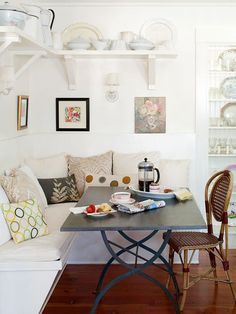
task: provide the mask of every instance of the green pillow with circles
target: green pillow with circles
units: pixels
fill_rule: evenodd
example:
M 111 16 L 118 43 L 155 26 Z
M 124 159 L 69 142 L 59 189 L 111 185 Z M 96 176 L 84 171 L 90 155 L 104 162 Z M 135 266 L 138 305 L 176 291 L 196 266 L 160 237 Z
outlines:
M 48 234 L 48 227 L 45 221 L 45 219 L 40 208 L 36 199 L 31 199 L 29 200 L 16 203 L 2 204 L 0 205 L 4 215 L 9 228 L 10 232 L 15 243 L 18 243 Z

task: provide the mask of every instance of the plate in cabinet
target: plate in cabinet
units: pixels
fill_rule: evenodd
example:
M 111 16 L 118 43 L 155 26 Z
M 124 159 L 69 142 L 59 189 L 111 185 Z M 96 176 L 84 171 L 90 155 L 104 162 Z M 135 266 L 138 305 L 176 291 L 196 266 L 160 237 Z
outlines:
M 228 77 L 223 80 L 220 86 L 220 90 L 222 94 L 225 98 L 232 99 L 236 99 L 236 76 L 231 76 L 233 77 Z
M 225 122 L 227 126 L 233 127 L 236 126 L 236 102 L 230 102 L 223 106 L 221 110 L 221 118 L 224 119 Z

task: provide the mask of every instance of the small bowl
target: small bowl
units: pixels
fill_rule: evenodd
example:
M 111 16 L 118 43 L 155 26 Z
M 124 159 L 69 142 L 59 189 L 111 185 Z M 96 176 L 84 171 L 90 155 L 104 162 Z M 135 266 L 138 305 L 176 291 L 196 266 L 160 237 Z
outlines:
M 111 198 L 113 199 L 111 200 L 118 201 L 129 201 L 131 196 L 131 193 L 127 192 L 117 192 L 113 194 L 112 194 Z
M 103 50 L 108 49 L 109 45 L 109 40 L 92 40 L 92 44 L 96 50 Z

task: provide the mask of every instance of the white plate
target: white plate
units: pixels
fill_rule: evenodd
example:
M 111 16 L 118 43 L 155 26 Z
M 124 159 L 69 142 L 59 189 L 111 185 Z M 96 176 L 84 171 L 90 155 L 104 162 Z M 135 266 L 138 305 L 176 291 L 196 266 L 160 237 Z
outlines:
M 110 214 L 118 212 L 116 210 L 112 210 L 108 212 L 89 213 L 88 214 L 85 210 L 84 213 L 85 214 L 88 216 L 99 218 L 100 217 L 104 217 Z
M 156 19 L 152 20 L 149 20 L 145 22 L 142 26 L 140 30 L 140 36 L 154 43 L 156 49 L 160 48 L 161 46 L 168 45 L 166 48 L 171 48 L 170 46 L 174 46 L 176 40 L 175 29 L 173 25 L 168 21 L 163 19 Z
M 131 192 L 132 191 L 136 194 L 140 196 L 146 197 L 154 199 L 168 199 L 175 198 L 175 196 L 174 192 L 165 193 L 163 192 L 146 192 L 134 189 L 133 187 L 130 187 Z
M 227 126 L 236 126 L 236 102 L 232 102 L 224 105 L 221 110 L 221 118 L 225 119 Z
M 120 205 L 118 204 L 122 205 L 129 204 L 133 204 L 135 201 L 136 200 L 132 198 L 131 197 L 129 201 L 121 202 L 123 201 L 115 201 L 111 199 L 110 198 L 109 202 L 115 205 Z
M 71 41 L 80 36 L 81 37 L 90 41 L 90 39 L 103 39 L 103 37 L 101 33 L 97 28 L 92 25 L 84 23 L 77 23 L 69 26 L 62 32 L 62 41 L 64 45 L 68 45 L 66 44 Z
M 223 80 L 220 86 L 220 90 L 222 94 L 225 98 L 232 99 L 236 99 L 236 76 L 231 76 L 233 77 L 228 77 Z
M 236 49 L 229 49 L 224 51 L 223 51 L 218 58 L 218 62 L 220 61 L 222 71 L 236 71 Z

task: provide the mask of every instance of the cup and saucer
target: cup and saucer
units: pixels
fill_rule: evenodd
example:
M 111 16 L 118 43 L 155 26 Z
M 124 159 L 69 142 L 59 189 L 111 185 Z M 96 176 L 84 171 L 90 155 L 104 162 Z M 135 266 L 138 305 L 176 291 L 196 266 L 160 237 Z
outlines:
M 111 198 L 109 202 L 115 205 L 124 204 L 133 204 L 135 201 L 135 199 L 131 198 L 131 193 L 127 192 L 116 192 L 111 195 Z

